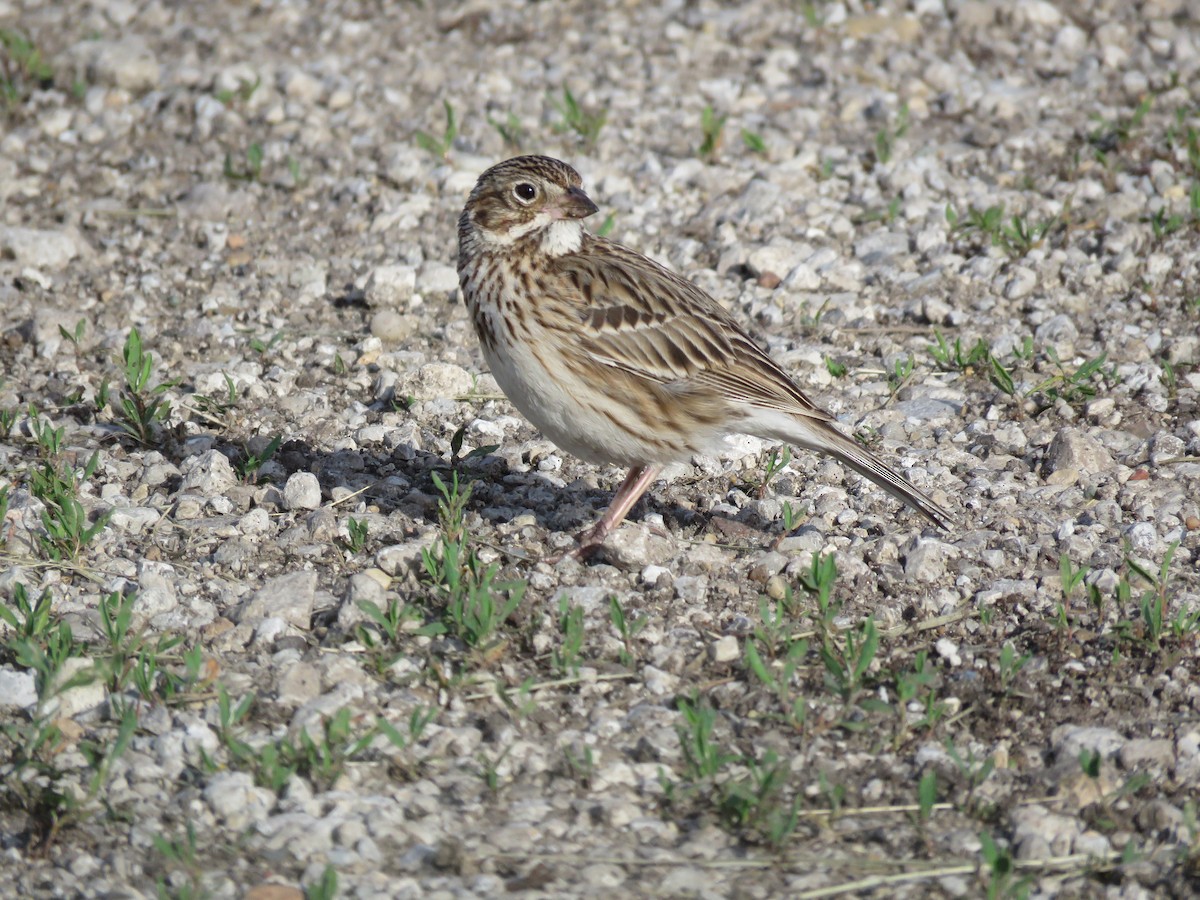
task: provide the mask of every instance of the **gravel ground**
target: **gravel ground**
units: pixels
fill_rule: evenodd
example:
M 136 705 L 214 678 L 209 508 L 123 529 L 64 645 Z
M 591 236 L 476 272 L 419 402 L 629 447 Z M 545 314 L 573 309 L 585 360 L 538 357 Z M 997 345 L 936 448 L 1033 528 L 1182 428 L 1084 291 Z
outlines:
M 1200 8 L 1186 0 L 1030 2 L 305 2 L 0 0 L 6 104 L 0 115 L 0 463 L 7 505 L 0 540 L 1 895 L 111 897 L 345 896 L 950 896 L 1179 897 L 1200 893 L 1200 575 Z M 623 472 L 580 464 L 542 439 L 496 391 L 458 296 L 454 221 L 478 173 L 517 151 L 547 153 L 575 165 L 612 236 L 690 276 L 757 333 L 810 393 L 959 519 L 942 535 L 833 461 L 744 438 L 659 482 L 595 561 L 545 562 L 602 512 Z

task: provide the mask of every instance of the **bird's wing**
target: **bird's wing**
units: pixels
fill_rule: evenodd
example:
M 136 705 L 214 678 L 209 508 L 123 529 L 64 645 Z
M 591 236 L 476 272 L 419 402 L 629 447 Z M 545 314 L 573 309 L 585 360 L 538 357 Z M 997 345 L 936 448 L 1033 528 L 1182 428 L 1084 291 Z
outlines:
M 577 302 L 573 307 L 575 321 L 563 328 L 565 339 L 571 340 L 596 363 L 648 380 L 669 390 L 710 391 L 735 404 L 750 404 L 831 422 L 829 414 L 813 404 L 782 370 L 716 301 L 695 285 L 644 256 L 615 243 L 588 235 L 581 253 L 565 254 L 555 260 L 556 273 L 565 280 Z

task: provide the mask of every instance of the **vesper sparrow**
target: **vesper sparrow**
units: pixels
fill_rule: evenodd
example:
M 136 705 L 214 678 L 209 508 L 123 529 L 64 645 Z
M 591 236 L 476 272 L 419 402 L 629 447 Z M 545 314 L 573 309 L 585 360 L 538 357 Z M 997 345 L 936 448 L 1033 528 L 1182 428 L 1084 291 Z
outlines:
M 836 427 L 832 415 L 817 407 L 722 307 L 698 287 L 655 262 L 623 246 L 585 231 L 581 220 L 599 211 L 582 189 L 580 174 L 562 161 L 542 156 L 522 156 L 500 163 L 481 174 L 460 216 L 458 270 L 463 294 L 492 374 L 511 402 L 552 442 L 585 461 L 631 467 L 601 521 L 580 536 L 580 557 L 599 546 L 667 465 L 717 448 L 726 434 L 743 433 L 831 454 L 945 530 L 952 519 L 944 509 Z

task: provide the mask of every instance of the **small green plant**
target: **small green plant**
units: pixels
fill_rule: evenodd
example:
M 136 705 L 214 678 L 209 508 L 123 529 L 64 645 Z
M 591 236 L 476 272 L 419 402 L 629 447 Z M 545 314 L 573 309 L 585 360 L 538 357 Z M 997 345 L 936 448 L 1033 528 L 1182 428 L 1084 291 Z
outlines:
M 819 621 L 814 622 L 823 633 L 833 627 L 833 621 L 840 609 L 840 604 L 835 603 L 832 598 L 832 592 L 836 582 L 838 573 L 835 554 L 822 555 L 818 553 L 812 557 L 809 571 L 801 574 L 801 585 L 806 592 L 817 601 Z
M 420 740 L 425 730 L 437 715 L 437 707 L 416 706 L 409 715 L 406 725 L 406 734 L 401 732 L 396 726 L 382 717 L 377 717 L 376 728 L 397 750 L 406 750 L 410 748 Z
M 414 137 L 417 145 L 438 159 L 444 159 L 449 155 L 453 142 L 458 134 L 458 127 L 453 107 L 448 100 L 443 100 L 443 105 L 446 117 L 446 124 L 441 135 L 436 137 L 425 131 L 418 131 Z
M 946 704 L 940 700 L 934 686 L 937 680 L 936 674 L 928 663 L 927 652 L 923 650 L 916 654 L 911 671 L 896 673 L 896 702 L 894 708 L 898 720 L 892 745 L 898 750 L 904 743 L 913 727 L 924 730 L 929 730 L 936 726 L 946 715 Z M 909 705 L 915 701 L 924 707 L 920 718 L 914 721 L 908 710 Z
M 103 741 L 83 740 L 75 745 L 86 763 L 81 769 L 60 767 L 60 758 L 67 742 L 56 721 L 57 700 L 63 693 L 92 683 L 97 677 L 95 665 L 75 665 L 80 650 L 67 623 L 54 619 L 50 594 L 44 593 L 31 603 L 25 586 L 19 582 L 13 588 L 13 607 L 0 603 L 0 617 L 10 629 L 0 648 L 17 666 L 33 672 L 36 700 L 28 717 L 0 721 L 0 796 L 7 807 L 26 814 L 37 846 L 48 847 L 62 829 L 90 818 L 96 811 L 115 762 L 125 754 L 137 726 L 137 713 L 131 705 L 112 706 L 117 730 Z
M 246 148 L 241 162 L 236 164 L 232 153 L 228 152 L 224 156 L 223 171 L 224 176 L 232 181 L 257 182 L 261 180 L 264 160 L 264 153 L 262 145 L 257 142 L 253 142 Z
M 905 358 L 898 358 L 894 361 L 892 370 L 888 375 L 888 382 L 889 392 L 893 397 L 904 387 L 912 376 L 915 368 L 915 357 L 911 353 Z
M 363 550 L 369 533 L 369 526 L 366 520 L 355 519 L 352 515 L 347 522 L 347 538 L 341 541 L 343 547 L 350 553 L 357 554 Z
M 158 896 L 163 897 L 172 897 L 181 900 L 199 899 L 205 896 L 202 885 L 205 868 L 199 858 L 195 828 L 190 819 L 186 824 L 184 836 L 176 839 L 170 839 L 158 834 L 151 835 L 152 844 L 168 868 L 181 870 L 185 881 L 181 884 L 175 880 L 169 890 L 166 880 L 161 877 L 156 880 Z
M 1016 678 L 1031 658 L 1031 653 L 1019 655 L 1011 642 L 1006 642 L 1001 649 L 998 661 L 998 668 L 1002 690 L 1007 694 L 1011 691 Z
M 690 698 L 679 698 L 677 705 L 684 722 L 676 728 L 683 752 L 686 776 L 691 782 L 715 778 L 727 765 L 743 760 L 740 754 L 727 752 L 714 741 L 714 731 L 718 715 L 711 707 L 694 696 Z
M 180 378 L 151 385 L 155 361 L 152 353 L 144 349 L 139 331 L 136 327 L 131 329 L 122 351 L 122 375 L 124 383 L 116 402 L 112 405 L 119 427 L 139 443 L 145 445 L 152 443 L 156 431 L 171 414 L 172 408 L 170 401 L 165 398 L 165 393 L 180 384 Z M 101 393 L 107 395 L 107 386 L 103 385 Z
M 775 479 L 790 463 L 792 458 L 790 447 L 785 445 L 781 448 L 773 448 L 768 457 L 762 478 L 753 485 L 759 498 L 765 497 L 770 485 Z
M 457 471 L 453 473 L 451 482 L 447 485 L 435 471 L 431 476 L 439 495 L 439 536 L 433 547 L 422 551 L 422 559 L 427 581 L 444 607 L 441 630 L 450 632 L 472 647 L 484 649 L 491 645 L 496 631 L 513 613 L 523 597 L 526 586 L 524 582 L 499 582 L 497 578 L 499 568 L 497 564 L 485 565 L 471 548 L 465 515 L 471 492 L 470 487 L 460 484 Z
M 238 400 L 238 392 L 236 384 L 228 374 L 223 372 L 222 375 L 226 384 L 226 390 L 224 396 L 207 395 L 197 394 L 193 396 L 196 412 L 215 424 L 225 425 L 229 412 L 236 407 Z
M 930 769 L 920 779 L 918 785 L 918 818 L 921 823 L 926 823 L 930 820 L 934 808 L 937 802 L 938 786 L 936 770 Z
M 951 738 L 947 738 L 945 746 L 948 754 L 955 766 L 957 772 L 967 790 L 966 809 L 972 806 L 975 791 L 990 777 L 995 768 L 995 758 L 990 755 L 981 760 L 976 755 L 973 749 L 968 749 L 966 756 L 962 755 Z
M 840 640 L 837 632 L 830 632 L 825 635 L 818 652 L 826 671 L 825 685 L 838 694 L 845 709 L 849 709 L 856 705 L 865 685 L 865 676 L 877 653 L 880 637 L 872 615 L 856 627 L 840 633 Z M 843 721 L 842 726 L 855 729 L 865 726 L 866 722 L 854 721 Z
M 282 435 L 276 435 L 263 449 L 260 453 L 251 453 L 248 448 L 242 447 L 246 457 L 240 462 L 235 464 L 235 469 L 242 481 L 251 484 L 257 484 L 260 476 L 260 470 L 264 464 L 274 457 L 282 443 Z
M 875 159 L 878 164 L 885 165 L 891 161 L 895 147 L 896 142 L 905 135 L 909 127 L 910 111 L 907 103 L 902 103 L 895 116 L 889 124 L 876 133 L 874 145 L 875 149 Z
M 0 29 L 0 97 L 8 110 L 15 109 L 36 87 L 48 87 L 52 82 L 54 74 L 52 67 L 43 59 L 40 51 L 23 33 L 10 29 Z
M 1153 95 L 1149 94 L 1143 97 L 1130 115 L 1118 117 L 1114 120 L 1107 120 L 1100 116 L 1092 117 L 1098 123 L 1088 136 L 1088 142 L 1092 146 L 1096 160 L 1107 166 L 1109 154 L 1128 144 L 1142 124 L 1150 110 L 1153 102 Z
M 511 744 L 494 756 L 490 758 L 482 752 L 475 757 L 480 766 L 478 773 L 491 793 L 495 794 L 499 792 L 501 786 L 500 779 L 500 766 L 514 748 L 515 744 Z
M 359 600 L 359 607 L 371 622 L 356 626 L 355 633 L 356 638 L 365 650 L 377 675 L 383 675 L 402 655 L 397 648 L 407 623 L 419 621 L 421 617 L 419 610 L 393 596 L 389 598 L 385 608 L 369 600 Z M 416 634 L 421 634 L 423 630 L 418 630 Z
M 572 131 L 581 139 L 586 151 L 590 151 L 595 145 L 600 132 L 607 121 L 608 111 L 596 112 L 585 110 L 568 88 L 564 86 L 561 101 L 553 101 L 561 116 L 562 122 L 556 129 L 561 132 Z
M 1046 347 L 1045 354 L 1057 371 L 1029 390 L 1027 396 L 1043 395 L 1046 399 L 1046 406 L 1051 406 L 1061 400 L 1070 405 L 1078 405 L 1088 401 L 1095 397 L 1097 392 L 1096 383 L 1097 378 L 1107 383 L 1113 379 L 1113 372 L 1103 369 L 1107 358 L 1106 352 L 1086 361 L 1076 370 L 1070 371 L 1065 367 L 1052 347 Z
M 848 371 L 847 366 L 834 360 L 833 358 L 827 355 L 824 360 L 827 371 L 833 378 L 841 378 L 846 376 Z
M 372 742 L 379 732 L 376 725 L 356 733 L 352 726 L 352 713 L 350 707 L 342 707 L 329 718 L 323 717 L 317 737 L 313 737 L 309 728 L 299 728 L 299 741 L 294 743 L 286 739 L 278 745 L 282 768 L 289 768 L 310 780 L 320 790 L 329 789 L 340 776 L 349 762 L 360 755 Z
M 766 155 L 767 149 L 764 139 L 758 134 L 742 127 L 740 134 L 744 145 L 750 151 L 762 155 Z
M 965 218 L 960 218 L 957 212 L 948 204 L 945 210 L 945 216 L 952 232 L 967 235 L 977 235 L 988 240 L 991 245 L 999 247 L 1012 257 L 1023 256 L 1042 243 L 1047 233 L 1066 216 L 1069 206 L 1064 205 L 1064 211 L 1057 216 L 1034 225 L 1022 214 L 1014 214 L 1006 223 L 1004 204 L 996 204 L 981 210 L 971 204 Z
M 714 160 L 721 142 L 723 130 L 727 117 L 723 115 L 717 115 L 711 106 L 705 106 L 701 115 L 701 124 L 702 140 L 697 150 L 697 155 L 710 162 Z
M 86 319 L 79 319 L 73 330 L 69 331 L 61 325 L 59 327 L 59 332 L 62 337 L 78 349 L 86 331 Z
M 1163 206 L 1149 216 L 1143 217 L 1141 221 L 1150 223 L 1156 241 L 1161 242 L 1167 237 L 1183 228 L 1185 224 L 1185 218 L 1180 214 L 1173 214 L 1168 212 L 1167 208 Z
M 563 744 L 562 749 L 568 771 L 578 781 L 582 787 L 590 789 L 595 774 L 596 766 L 595 754 L 591 746 L 583 745 L 581 752 L 577 754 L 569 745 Z
M 46 558 L 56 561 L 73 560 L 107 525 L 112 511 L 106 511 L 90 522 L 86 511 L 78 499 L 79 484 L 91 478 L 99 464 L 98 450 L 92 454 L 81 472 L 63 458 L 47 458 L 30 474 L 30 492 L 46 506 L 40 515 L 44 531 L 38 535 L 39 546 Z M 41 432 L 38 444 L 57 448 L 61 442 L 61 429 L 55 429 L 47 435 L 47 429 Z
M 261 76 L 257 76 L 253 82 L 243 78 L 238 78 L 239 84 L 236 89 L 218 89 L 214 95 L 218 101 L 228 107 L 233 106 L 235 101 L 244 104 L 250 100 L 261 85 L 262 81 Z
M 553 668 L 562 675 L 577 674 L 581 665 L 581 653 L 584 636 L 584 609 L 580 606 L 571 604 L 567 596 L 563 595 L 558 601 L 559 623 L 561 638 L 559 645 L 552 653 Z
M 964 350 L 961 339 L 956 337 L 952 346 L 950 346 L 939 329 L 935 329 L 934 335 L 936 343 L 928 346 L 930 354 L 938 365 L 947 371 L 962 370 L 972 367 L 990 357 L 990 349 L 986 341 L 981 338 L 968 350 Z
M 339 890 L 338 875 L 333 866 L 327 864 L 318 881 L 309 884 L 304 886 L 304 894 L 305 900 L 335 900 Z
M 628 617 L 617 596 L 613 595 L 610 599 L 610 619 L 622 642 L 623 647 L 619 654 L 619 659 L 622 665 L 631 668 L 634 662 L 633 639 L 648 625 L 648 620 L 644 615 L 636 618 L 631 621 Z
M 783 501 L 781 505 L 781 516 L 784 528 L 784 534 L 790 534 L 797 529 L 800 523 L 801 510 L 797 510 L 790 501 Z
M 1008 850 L 999 846 L 986 829 L 979 833 L 981 848 L 980 853 L 986 874 L 987 892 L 987 900 L 999 900 L 1005 898 L 1021 900 L 1029 895 L 1029 878 L 1017 879 L 1014 859 Z
M 601 225 L 596 232 L 597 236 L 602 237 L 607 237 L 612 231 L 615 224 L 615 216 L 613 213 L 609 213 L 605 218 Z
M 755 636 L 747 640 L 744 657 L 746 667 L 775 697 L 781 710 L 781 720 L 798 732 L 803 732 L 807 719 L 807 699 L 796 693 L 793 683 L 797 671 L 807 658 L 809 647 L 808 640 L 793 640 L 785 632 L 791 620 L 785 616 L 782 604 L 772 607 L 762 598 L 760 604 L 761 623 L 755 630 Z M 775 665 L 768 665 L 759 649 L 760 642 L 767 654 L 774 657 Z
M 460 456 L 465 437 L 465 426 L 460 426 L 453 434 L 451 440 L 451 448 L 450 469 L 457 473 L 461 461 L 485 457 L 498 449 L 499 445 L 494 444 L 480 446 L 468 452 L 465 456 Z
M 515 151 L 521 150 L 526 138 L 526 132 L 519 119 L 514 113 L 508 112 L 504 121 L 499 121 L 488 115 L 488 122 L 500 135 L 506 146 Z
M 1177 539 L 1168 546 L 1158 571 L 1153 573 L 1127 553 L 1125 559 L 1126 567 L 1149 586 L 1142 594 L 1138 603 L 1141 624 L 1147 639 L 1154 645 L 1159 645 L 1168 631 L 1176 638 L 1195 633 L 1200 620 L 1200 610 L 1181 611 L 1172 622 L 1166 618 L 1171 594 L 1170 568 L 1180 543 Z M 1123 579 L 1118 588 L 1118 598 L 1126 602 L 1132 594 L 1130 583 Z
M 0 550 L 5 549 L 10 534 L 10 530 L 6 524 L 9 507 L 9 493 L 10 489 L 8 485 L 0 485 Z
M 281 331 L 276 331 L 272 336 L 265 341 L 257 337 L 252 337 L 249 341 L 249 346 L 253 351 L 263 357 L 278 344 L 282 339 L 283 335 Z

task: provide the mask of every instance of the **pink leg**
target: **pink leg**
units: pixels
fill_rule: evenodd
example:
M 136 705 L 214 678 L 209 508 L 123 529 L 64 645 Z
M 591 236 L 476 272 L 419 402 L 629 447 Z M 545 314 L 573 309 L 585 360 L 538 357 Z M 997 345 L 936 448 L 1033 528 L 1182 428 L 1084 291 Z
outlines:
M 639 466 L 631 469 L 619 488 L 610 505 L 598 523 L 580 536 L 580 545 L 573 553 L 578 559 L 588 555 L 600 546 L 609 534 L 625 517 L 648 488 L 658 477 L 662 470 L 662 466 Z

